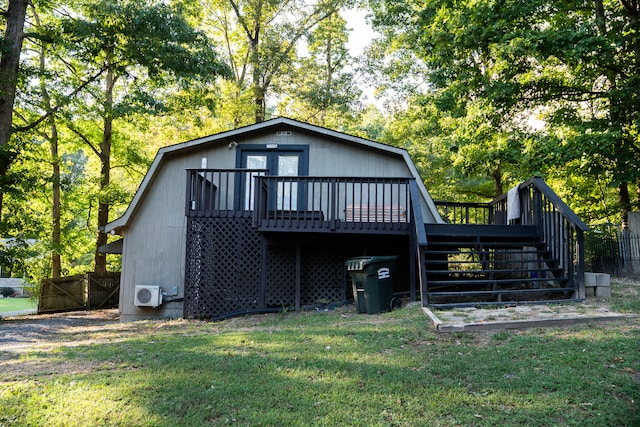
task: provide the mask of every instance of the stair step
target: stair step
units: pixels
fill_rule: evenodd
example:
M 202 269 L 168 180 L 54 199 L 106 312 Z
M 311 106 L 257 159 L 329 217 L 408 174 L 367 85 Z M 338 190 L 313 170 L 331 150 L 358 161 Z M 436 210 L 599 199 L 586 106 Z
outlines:
M 492 269 L 470 270 L 428 270 L 428 274 L 445 274 L 470 275 L 504 274 L 521 273 L 529 273 L 533 272 L 538 273 L 549 273 L 554 274 L 562 273 L 562 269 L 538 268 L 532 268 L 528 269 Z
M 551 282 L 560 284 L 561 283 L 566 283 L 568 279 L 560 278 L 536 278 L 534 279 L 485 279 L 445 280 L 428 281 L 428 289 L 436 287 L 464 286 L 466 287 L 481 286 L 518 285 Z
M 449 291 L 442 291 L 428 292 L 429 297 L 444 296 L 479 296 L 502 295 L 524 294 L 539 293 L 551 293 L 570 292 L 574 292 L 575 288 L 568 288 L 554 288 L 534 289 L 512 290 L 483 291 L 482 290 L 472 291 L 461 291 L 457 292 Z
M 480 260 L 476 259 L 474 260 L 425 260 L 430 266 L 435 265 L 458 265 L 475 264 L 479 264 L 486 263 L 494 265 L 517 264 L 538 263 L 538 262 L 547 264 L 551 261 L 552 262 L 558 261 L 556 260 L 523 259 L 501 260 L 493 260 L 489 259 L 485 260 Z
M 576 298 L 560 298 L 562 299 L 544 300 L 518 301 L 488 301 L 466 302 L 440 303 L 429 303 L 429 307 L 444 309 L 462 307 L 496 306 L 510 306 L 519 305 L 542 304 L 548 304 L 552 303 L 563 304 L 569 303 L 582 302 L 583 300 Z
M 538 238 L 536 226 L 522 225 L 496 225 L 474 224 L 425 224 L 425 231 L 428 239 L 440 240 L 444 238 L 454 238 L 457 240 L 480 241 L 495 241 L 516 240 L 520 239 L 530 241 L 536 241 Z
M 479 243 L 475 242 L 455 241 L 446 241 L 440 242 L 432 240 L 429 240 L 429 245 L 427 246 L 427 250 L 454 250 L 464 248 L 479 250 L 517 250 L 531 247 L 541 249 L 545 247 L 545 243 L 535 242 L 511 241 L 503 242 L 483 242 Z
M 539 254 L 542 252 L 548 252 L 550 251 L 532 250 L 519 249 L 497 252 L 491 252 L 475 249 L 466 251 L 462 250 L 458 248 L 454 249 L 435 249 L 437 250 L 431 249 L 424 250 L 425 254 L 441 255 L 446 254 L 454 255 L 471 254 L 478 255 L 497 254 L 495 253 L 504 254 Z

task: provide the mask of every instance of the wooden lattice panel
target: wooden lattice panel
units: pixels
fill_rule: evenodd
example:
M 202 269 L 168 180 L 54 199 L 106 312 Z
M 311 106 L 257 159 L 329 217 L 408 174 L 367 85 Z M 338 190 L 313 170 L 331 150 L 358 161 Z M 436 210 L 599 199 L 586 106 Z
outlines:
M 302 304 L 312 304 L 322 302 L 344 302 L 346 298 L 345 283 L 345 256 L 339 251 L 318 250 L 306 250 L 303 254 L 303 258 L 302 281 L 303 285 L 301 291 L 303 302 Z
M 346 299 L 345 290 L 345 277 L 344 256 L 340 251 L 320 249 L 301 248 L 301 270 L 300 275 L 301 299 L 300 303 L 304 306 L 321 302 L 342 302 Z M 268 269 L 266 299 L 267 306 L 282 306 L 289 307 L 295 305 L 296 255 L 296 249 L 290 247 L 270 246 L 268 252 Z
M 252 228 L 250 218 L 188 218 L 184 313 L 187 318 L 210 318 L 233 312 L 253 309 L 259 307 L 260 270 L 262 239 L 259 233 Z
M 269 246 L 266 255 L 267 261 L 266 284 L 264 300 L 261 300 L 261 265 L 264 245 L 262 237 L 252 226 L 250 218 L 219 218 L 189 217 L 187 235 L 184 316 L 188 318 L 211 318 L 235 312 L 245 311 L 262 307 L 294 307 L 296 302 L 296 249 L 288 246 Z M 345 300 L 344 254 L 335 250 L 302 248 L 300 268 L 300 302 L 302 306 L 324 302 L 341 302 Z
M 267 278 L 266 301 L 266 306 L 280 307 L 278 306 L 289 307 L 294 306 L 295 302 L 296 266 L 296 251 L 294 248 L 277 246 L 270 246 L 267 253 Z

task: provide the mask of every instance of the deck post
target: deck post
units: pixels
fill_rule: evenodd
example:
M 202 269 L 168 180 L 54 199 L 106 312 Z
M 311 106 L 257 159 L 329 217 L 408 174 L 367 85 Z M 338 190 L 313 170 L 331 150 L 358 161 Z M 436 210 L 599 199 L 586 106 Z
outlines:
M 258 304 L 259 308 L 266 308 L 266 298 L 267 278 L 268 274 L 267 270 L 268 252 L 268 245 L 265 239 L 263 237 L 262 241 L 260 281 L 259 298 Z
M 538 234 L 540 237 L 544 237 L 544 229 L 543 206 L 542 193 L 536 188 L 533 189 L 534 203 L 534 219 Z M 549 244 L 553 242 L 551 242 L 545 242 Z
M 421 246 L 418 250 L 418 253 L 420 260 L 419 266 L 420 270 L 421 292 L 421 298 L 422 306 L 425 307 L 429 305 L 428 290 L 428 282 L 427 284 L 428 278 L 427 271 L 426 267 L 424 263 L 426 262 L 423 248 Z
M 298 244 L 296 247 L 296 262 L 295 285 L 295 312 L 299 312 L 301 308 L 300 306 L 301 296 L 301 248 Z
M 585 275 L 584 245 L 584 231 L 577 227 L 575 231 L 576 235 L 577 255 L 578 258 L 577 263 L 577 276 L 575 282 L 577 286 L 577 298 L 584 300 L 586 297 L 586 292 L 584 279 Z
M 336 229 L 336 222 L 338 217 L 337 208 L 337 180 L 334 178 L 330 178 L 330 187 L 329 208 L 329 212 L 330 230 L 333 231 Z
M 410 298 L 412 302 L 416 300 L 416 288 L 417 276 L 416 272 L 417 266 L 417 261 L 418 254 L 416 249 L 417 247 L 417 240 L 415 234 L 415 227 L 411 227 L 413 228 L 409 239 L 410 243 L 409 264 Z

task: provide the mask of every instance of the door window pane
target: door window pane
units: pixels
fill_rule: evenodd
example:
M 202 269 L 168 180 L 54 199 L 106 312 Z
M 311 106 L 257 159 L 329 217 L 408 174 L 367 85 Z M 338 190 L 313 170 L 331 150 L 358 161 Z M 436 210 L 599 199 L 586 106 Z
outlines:
M 259 175 L 263 175 L 263 173 L 251 172 L 248 177 L 248 181 L 245 186 L 244 210 L 254 210 L 255 177 Z M 247 155 L 246 160 L 246 169 L 267 169 L 267 155 Z
M 277 198 L 277 210 L 297 210 L 298 196 L 298 182 L 287 182 L 286 180 L 278 185 Z M 298 176 L 299 170 L 299 155 L 278 155 L 278 167 L 277 176 Z

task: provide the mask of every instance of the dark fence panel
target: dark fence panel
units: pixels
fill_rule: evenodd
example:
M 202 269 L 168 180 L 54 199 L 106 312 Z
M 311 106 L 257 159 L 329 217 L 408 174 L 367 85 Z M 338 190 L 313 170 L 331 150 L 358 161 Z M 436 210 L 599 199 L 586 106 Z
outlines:
M 42 280 L 40 294 L 38 301 L 38 314 L 66 311 L 85 310 L 86 288 L 86 283 L 84 274 L 74 276 L 59 278 L 51 278 Z
M 101 309 L 114 308 L 118 307 L 119 300 L 120 278 L 120 273 L 109 272 L 105 273 L 99 273 L 91 272 L 86 275 L 88 289 L 87 302 L 87 309 Z
M 38 303 L 38 314 L 68 311 L 76 311 L 92 309 L 102 309 L 118 307 L 120 280 L 120 273 L 89 273 L 82 275 L 78 275 L 67 277 L 42 279 Z
M 621 231 L 618 226 L 611 226 L 609 227 L 598 227 L 598 229 L 587 234 L 585 240 L 585 244 L 586 266 L 588 271 L 600 273 L 606 273 L 617 276 L 621 276 L 627 274 L 640 274 L 640 234 Z

